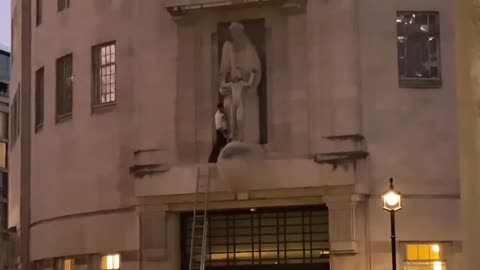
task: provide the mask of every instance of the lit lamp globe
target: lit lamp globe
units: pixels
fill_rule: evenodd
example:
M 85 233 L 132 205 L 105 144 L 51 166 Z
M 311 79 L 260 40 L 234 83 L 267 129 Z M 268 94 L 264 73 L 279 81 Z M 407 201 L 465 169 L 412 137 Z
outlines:
M 382 194 L 383 204 L 383 209 L 384 209 L 388 211 L 397 211 L 401 209 L 401 194 L 395 191 L 393 185 L 393 181 L 394 180 L 390 179 L 390 189 L 383 196 Z

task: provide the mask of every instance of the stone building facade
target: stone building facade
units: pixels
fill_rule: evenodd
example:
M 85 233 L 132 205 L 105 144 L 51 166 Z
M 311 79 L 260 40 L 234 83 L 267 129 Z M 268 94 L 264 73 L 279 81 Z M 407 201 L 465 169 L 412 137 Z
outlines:
M 387 189 L 390 176 L 403 196 L 403 209 L 397 214 L 398 266 L 407 269 L 460 269 L 461 248 L 455 90 L 453 2 L 436 0 L 379 2 L 374 0 L 273 0 L 251 1 L 204 0 L 80 1 L 12 0 L 13 27 L 11 88 L 9 226 L 18 230 L 21 268 L 56 269 L 188 269 L 189 224 L 198 183 L 208 181 L 210 226 L 207 268 L 286 268 L 390 270 L 389 215 L 382 210 L 381 194 Z M 260 60 L 255 74 L 262 74 L 258 87 L 245 98 L 245 126 L 253 135 L 248 143 L 256 152 L 225 160 L 225 151 L 218 164 L 206 163 L 215 138 L 214 115 L 219 96 L 219 72 L 231 22 L 240 22 Z
M 9 237 L 8 230 L 8 176 L 7 163 L 8 141 L 8 123 L 9 105 L 8 92 L 10 72 L 10 52 L 8 49 L 0 47 L 0 267 L 2 267 L 8 263 L 6 250 L 8 249 L 8 241 Z

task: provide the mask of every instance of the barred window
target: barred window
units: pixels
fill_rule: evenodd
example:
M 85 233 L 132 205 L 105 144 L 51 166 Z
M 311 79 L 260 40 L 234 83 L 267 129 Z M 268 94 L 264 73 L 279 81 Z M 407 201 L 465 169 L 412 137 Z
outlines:
M 57 0 L 57 11 L 59 12 L 64 10 L 70 7 L 70 0 Z
M 114 104 L 116 100 L 116 46 L 115 42 L 111 42 L 93 47 L 93 100 L 93 106 L 99 106 L 109 104 Z
M 398 64 L 399 76 L 399 83 L 400 87 L 415 88 L 432 88 L 441 86 L 440 57 L 440 37 L 439 14 L 436 12 L 403 12 L 397 12 L 397 20 L 396 18 L 397 30 Z
M 242 210 L 231 212 L 209 212 L 208 219 L 208 233 L 206 266 L 211 267 L 217 267 L 262 264 L 263 265 L 288 264 L 329 264 L 328 212 L 326 208 L 320 207 L 301 207 L 303 208 L 271 209 L 260 209 Z M 182 217 L 182 259 L 183 269 L 187 269 L 190 250 L 192 214 L 187 214 Z M 199 261 L 200 257 L 196 256 L 193 261 Z
M 73 92 L 73 58 L 71 54 L 59 58 L 56 62 L 56 115 L 57 121 L 66 118 L 70 118 L 72 114 Z
M 36 71 L 35 84 L 35 131 L 37 131 L 42 128 L 44 120 L 44 69 L 43 67 Z

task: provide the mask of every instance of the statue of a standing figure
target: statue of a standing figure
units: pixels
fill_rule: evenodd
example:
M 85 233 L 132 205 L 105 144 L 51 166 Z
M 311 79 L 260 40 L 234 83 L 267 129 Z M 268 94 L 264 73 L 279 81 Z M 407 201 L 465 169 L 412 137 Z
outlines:
M 258 88 L 262 76 L 260 59 L 257 51 L 254 45 L 245 33 L 243 25 L 237 22 L 233 22 L 229 27 L 231 37 L 231 41 L 226 41 L 223 45 L 222 50 L 220 70 L 220 92 L 224 97 L 223 103 L 227 110 L 230 140 L 237 141 L 242 141 L 254 143 L 258 143 L 260 135 L 259 128 L 259 107 Z

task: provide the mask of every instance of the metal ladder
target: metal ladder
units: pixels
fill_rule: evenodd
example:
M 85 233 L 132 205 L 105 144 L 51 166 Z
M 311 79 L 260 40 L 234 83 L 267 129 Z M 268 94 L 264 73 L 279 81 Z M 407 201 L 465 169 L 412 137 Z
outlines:
M 194 203 L 192 225 L 191 231 L 190 248 L 189 270 L 205 270 L 206 253 L 207 243 L 208 219 L 207 216 L 210 175 L 209 174 L 210 168 L 206 167 L 206 171 L 199 167 L 197 170 L 197 179 Z M 204 202 L 201 202 L 202 198 Z

